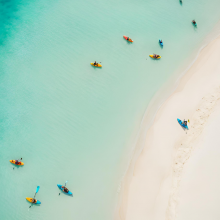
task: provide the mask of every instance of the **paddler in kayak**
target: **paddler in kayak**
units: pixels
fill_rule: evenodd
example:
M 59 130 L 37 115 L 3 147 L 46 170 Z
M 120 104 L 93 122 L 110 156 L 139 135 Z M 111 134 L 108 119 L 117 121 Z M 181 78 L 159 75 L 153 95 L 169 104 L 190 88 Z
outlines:
M 130 38 L 128 37 L 127 37 L 127 41 L 132 42 L 134 41 Z
M 183 120 L 185 121 L 183 122 L 186 127 L 187 125 L 187 121 Z
M 89 64 L 93 65 L 91 66 L 98 67 L 102 67 L 102 65 L 96 62 L 96 61 Z
M 153 54 L 153 57 L 156 58 L 161 57 L 159 55 L 155 54 Z
M 31 203 L 36 203 L 38 201 L 35 199 L 31 199 Z
M 18 165 L 22 162 L 18 160 L 15 160 L 15 165 Z M 20 159 L 22 160 L 22 158 Z
M 193 19 L 192 22 L 195 26 L 196 22 L 195 19 L 194 21 Z
M 69 191 L 66 187 L 62 186 L 63 191 L 66 193 L 70 192 Z
M 99 64 L 95 61 L 93 64 L 94 66 L 98 66 L 99 68 Z

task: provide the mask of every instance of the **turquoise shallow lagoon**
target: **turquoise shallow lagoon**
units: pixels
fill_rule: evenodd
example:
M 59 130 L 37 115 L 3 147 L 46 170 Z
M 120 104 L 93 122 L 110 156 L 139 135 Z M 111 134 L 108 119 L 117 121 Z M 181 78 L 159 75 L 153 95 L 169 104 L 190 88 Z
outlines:
M 1 185 L 0 196 L 0 211 L 1 219 L 6 220 L 12 218 L 30 220 L 70 219 L 85 220 L 109 220 L 113 219 L 121 179 L 127 167 L 129 157 L 145 111 L 155 93 L 173 76 L 178 77 L 177 70 L 185 68 L 191 63 L 220 18 L 219 8 L 220 0 L 203 0 L 183 1 L 182 5 L 176 0 L 104 1 L 36 0 L 32 1 L 16 0 L 0 2 L 0 127 L 0 181 Z M 36 197 L 42 202 L 41 206 L 34 206 L 30 209 L 25 197 L 33 197 L 38 184 L 41 187 Z M 56 184 L 63 184 L 68 180 L 67 186 L 73 193 L 73 197 L 60 195 Z M 8 160 L 23 157 L 24 167 L 14 168 Z M 92 68 L 89 63 L 95 60 L 103 65 L 102 69 Z M 161 54 L 161 60 L 151 60 L 148 55 L 154 53 Z M 135 42 L 131 45 L 123 39 L 123 34 L 131 37 Z M 191 22 L 192 18 L 197 20 L 198 28 L 194 28 Z M 158 43 L 160 37 L 164 42 L 163 50 Z

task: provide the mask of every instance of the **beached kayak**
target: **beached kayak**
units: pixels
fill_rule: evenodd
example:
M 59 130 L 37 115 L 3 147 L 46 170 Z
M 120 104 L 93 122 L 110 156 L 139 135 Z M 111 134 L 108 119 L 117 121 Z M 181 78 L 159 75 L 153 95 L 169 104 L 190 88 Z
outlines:
M 38 199 L 36 203 L 32 203 L 33 199 L 33 198 L 26 197 L 26 200 L 33 204 L 41 204 L 41 203 Z
M 183 123 L 182 120 L 181 120 L 177 118 L 178 123 L 183 127 L 187 129 L 189 129 L 188 126 Z
M 159 39 L 159 42 L 162 47 L 163 45 L 163 43 L 161 39 Z
M 130 42 L 133 42 L 133 40 L 129 38 L 129 41 L 128 38 L 128 37 L 124 35 L 123 37 L 128 41 Z
M 148 55 L 152 58 L 155 59 L 160 59 L 162 57 L 160 56 L 156 58 L 153 56 L 155 55 Z
M 20 166 L 25 164 L 22 162 L 18 162 L 20 163 L 15 165 L 17 165 Z M 15 161 L 16 160 L 8 160 L 13 164 L 15 164 Z
M 90 63 L 92 66 L 97 67 L 103 67 L 101 66 L 103 65 L 99 64 L 94 65 L 94 63 Z
M 63 190 L 64 186 L 63 186 L 59 184 L 57 184 L 58 188 L 63 191 L 64 193 L 68 195 L 72 195 L 72 192 L 68 191 L 68 193 L 64 192 Z M 63 187 L 63 188 L 62 189 L 62 187 Z

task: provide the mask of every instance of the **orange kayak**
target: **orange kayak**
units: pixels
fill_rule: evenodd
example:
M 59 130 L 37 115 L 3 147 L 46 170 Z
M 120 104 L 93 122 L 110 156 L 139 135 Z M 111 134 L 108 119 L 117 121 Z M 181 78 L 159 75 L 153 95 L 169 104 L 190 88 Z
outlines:
M 25 164 L 22 162 L 17 163 L 19 164 L 17 164 L 16 165 L 20 166 Z M 9 160 L 13 165 L 14 163 L 15 165 L 15 160 Z
M 124 35 L 123 37 L 128 41 L 131 42 L 133 42 L 133 40 L 129 38 L 128 40 L 128 37 Z

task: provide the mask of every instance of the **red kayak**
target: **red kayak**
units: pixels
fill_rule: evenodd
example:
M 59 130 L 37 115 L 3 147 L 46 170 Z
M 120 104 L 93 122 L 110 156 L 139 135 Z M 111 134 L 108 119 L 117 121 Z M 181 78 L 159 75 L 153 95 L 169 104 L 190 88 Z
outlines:
M 134 41 L 128 37 L 124 35 L 123 37 L 124 37 L 127 41 L 132 42 Z

